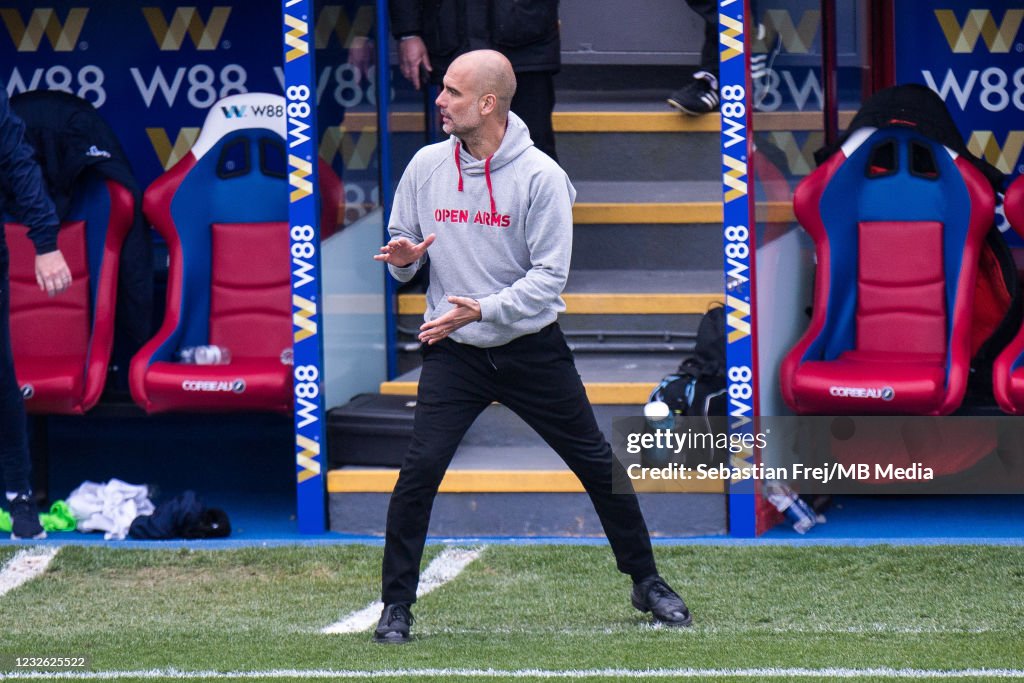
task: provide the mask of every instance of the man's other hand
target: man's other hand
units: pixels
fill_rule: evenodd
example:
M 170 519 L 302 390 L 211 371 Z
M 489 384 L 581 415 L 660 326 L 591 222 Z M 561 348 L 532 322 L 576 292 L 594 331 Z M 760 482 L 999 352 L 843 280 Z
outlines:
M 427 73 L 432 72 L 432 68 L 425 43 L 420 36 L 406 36 L 399 41 L 400 68 L 403 75 L 414 85 L 415 89 L 420 90 L 422 83 L 420 76 L 421 64 Z
M 65 259 L 59 249 L 45 254 L 37 255 L 35 259 L 35 270 L 37 282 L 41 290 L 46 292 L 51 297 L 66 291 L 72 283 L 72 277 Z
M 431 345 L 447 337 L 456 330 L 472 322 L 479 321 L 482 317 L 480 303 L 476 300 L 471 298 L 455 296 L 450 296 L 446 299 L 456 307 L 437 318 L 421 325 L 418 339 L 422 342 Z
M 403 268 L 408 266 L 419 260 L 436 238 L 436 234 L 431 233 L 418 245 L 403 237 L 391 240 L 388 244 L 381 247 L 380 254 L 373 256 L 374 260 L 381 261 L 393 266 Z

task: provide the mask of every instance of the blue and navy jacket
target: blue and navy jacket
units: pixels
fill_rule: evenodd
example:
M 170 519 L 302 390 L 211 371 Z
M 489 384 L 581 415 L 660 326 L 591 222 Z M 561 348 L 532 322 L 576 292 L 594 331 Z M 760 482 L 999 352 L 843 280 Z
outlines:
M 3 218 L 8 215 L 29 228 L 28 234 L 35 246 L 38 255 L 56 250 L 59 221 L 54 205 L 47 193 L 40 168 L 34 159 L 34 150 L 25 141 L 25 124 L 11 110 L 5 85 L 0 82 L 0 258 L 7 258 L 7 250 L 3 230 Z

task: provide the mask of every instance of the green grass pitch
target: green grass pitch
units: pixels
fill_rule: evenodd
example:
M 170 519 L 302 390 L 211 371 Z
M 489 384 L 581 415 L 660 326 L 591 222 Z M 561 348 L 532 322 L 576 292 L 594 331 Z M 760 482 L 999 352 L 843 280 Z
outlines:
M 119 680 L 133 680 L 131 672 L 292 672 L 280 680 L 332 680 L 314 677 L 316 671 L 377 672 L 378 680 L 528 680 L 559 671 L 558 679 L 583 670 L 594 675 L 576 680 L 615 681 L 626 673 L 692 669 L 712 671 L 715 680 L 832 680 L 842 673 L 860 681 L 889 679 L 875 670 L 971 671 L 963 680 L 986 680 L 977 669 L 1024 670 L 1024 548 L 959 546 L 903 547 L 729 547 L 689 546 L 656 548 L 660 571 L 684 597 L 695 616 L 690 629 L 653 628 L 628 602 L 629 580 L 616 572 L 609 548 L 600 546 L 489 546 L 460 576 L 415 604 L 415 641 L 401 647 L 372 644 L 369 633 L 327 636 L 318 631 L 378 597 L 381 548 L 354 545 L 206 551 L 120 550 L 70 546 L 62 549 L 44 574 L 0 598 L 4 662 L 15 656 L 88 656 L 91 672 L 121 672 Z M 429 545 L 426 562 L 442 550 Z M 432 670 L 435 674 L 415 676 L 412 670 Z

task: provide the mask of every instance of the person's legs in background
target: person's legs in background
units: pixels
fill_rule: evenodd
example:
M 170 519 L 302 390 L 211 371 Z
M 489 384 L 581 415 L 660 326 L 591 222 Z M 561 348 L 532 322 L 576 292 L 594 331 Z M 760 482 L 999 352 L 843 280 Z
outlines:
M 718 51 L 718 4 L 716 0 L 685 0 L 691 9 L 704 20 L 704 37 L 701 53 L 701 61 L 699 69 L 694 73 L 692 79 L 668 97 L 667 102 L 673 107 L 691 115 L 699 115 L 717 111 L 719 106 L 718 79 L 719 64 Z
M 535 146 L 557 161 L 552 120 L 552 114 L 555 102 L 554 75 L 551 71 L 539 71 L 535 72 L 516 72 L 517 88 L 511 104 L 511 110 L 515 113 L 526 123 Z
M 10 301 L 7 254 L 3 251 L 0 255 L 0 465 L 3 469 L 4 480 L 12 518 L 12 538 L 44 538 L 45 533 L 39 523 L 38 512 L 31 498 L 30 465 L 24 403 L 14 370 L 13 353 L 10 338 Z

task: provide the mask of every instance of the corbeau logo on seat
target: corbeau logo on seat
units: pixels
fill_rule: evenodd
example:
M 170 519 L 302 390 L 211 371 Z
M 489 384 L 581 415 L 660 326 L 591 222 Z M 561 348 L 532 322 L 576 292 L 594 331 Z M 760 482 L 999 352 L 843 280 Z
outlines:
M 819 10 L 808 10 L 803 12 L 800 17 L 799 22 L 795 24 L 789 10 L 783 9 L 772 9 L 765 11 L 761 22 L 764 27 L 764 34 L 761 39 L 756 41 L 751 48 L 753 52 L 769 52 L 778 39 L 785 52 L 793 54 L 806 54 L 810 52 L 816 38 L 821 23 Z
M 896 393 L 892 388 L 887 386 L 879 388 L 858 387 L 830 386 L 829 391 L 830 395 L 836 397 L 879 399 L 886 401 L 892 401 Z
M 179 131 L 172 147 L 167 131 L 163 128 L 146 128 L 147 134 L 164 170 L 168 170 L 190 151 L 200 133 L 200 128 L 194 127 L 183 127 Z
M 182 390 L 190 392 L 224 392 L 240 394 L 246 390 L 246 382 L 242 379 L 236 379 L 232 381 L 214 380 L 193 380 L 185 379 L 181 383 Z
M 985 9 L 969 9 L 962 26 L 951 9 L 935 9 L 934 13 L 953 53 L 973 53 L 980 36 L 991 53 L 1007 53 L 1011 51 L 1024 17 L 1024 9 L 1007 9 L 1001 21 L 998 25 L 992 11 Z
M 33 52 L 37 51 L 45 34 L 54 50 L 60 52 L 68 52 L 75 48 L 89 10 L 85 8 L 71 8 L 62 24 L 53 8 L 40 8 L 32 10 L 28 23 L 24 22 L 21 14 L 17 9 L 5 8 L 0 10 L 0 15 L 18 52 Z
M 219 43 L 231 11 L 231 7 L 217 6 L 212 9 L 207 20 L 203 20 L 196 7 L 180 7 L 176 8 L 169 24 L 160 7 L 143 7 L 142 12 L 157 43 L 160 50 L 181 50 L 186 32 L 190 37 L 197 50 L 215 50 Z
M 1000 145 L 993 131 L 972 131 L 967 147 L 971 153 L 984 159 L 1004 173 L 1013 174 L 1018 171 L 1017 166 L 1021 161 L 1022 151 L 1024 151 L 1024 130 L 1008 131 L 1004 143 Z
M 21 385 L 21 393 L 24 399 L 28 400 L 34 397 L 34 389 L 33 385 L 29 384 Z

